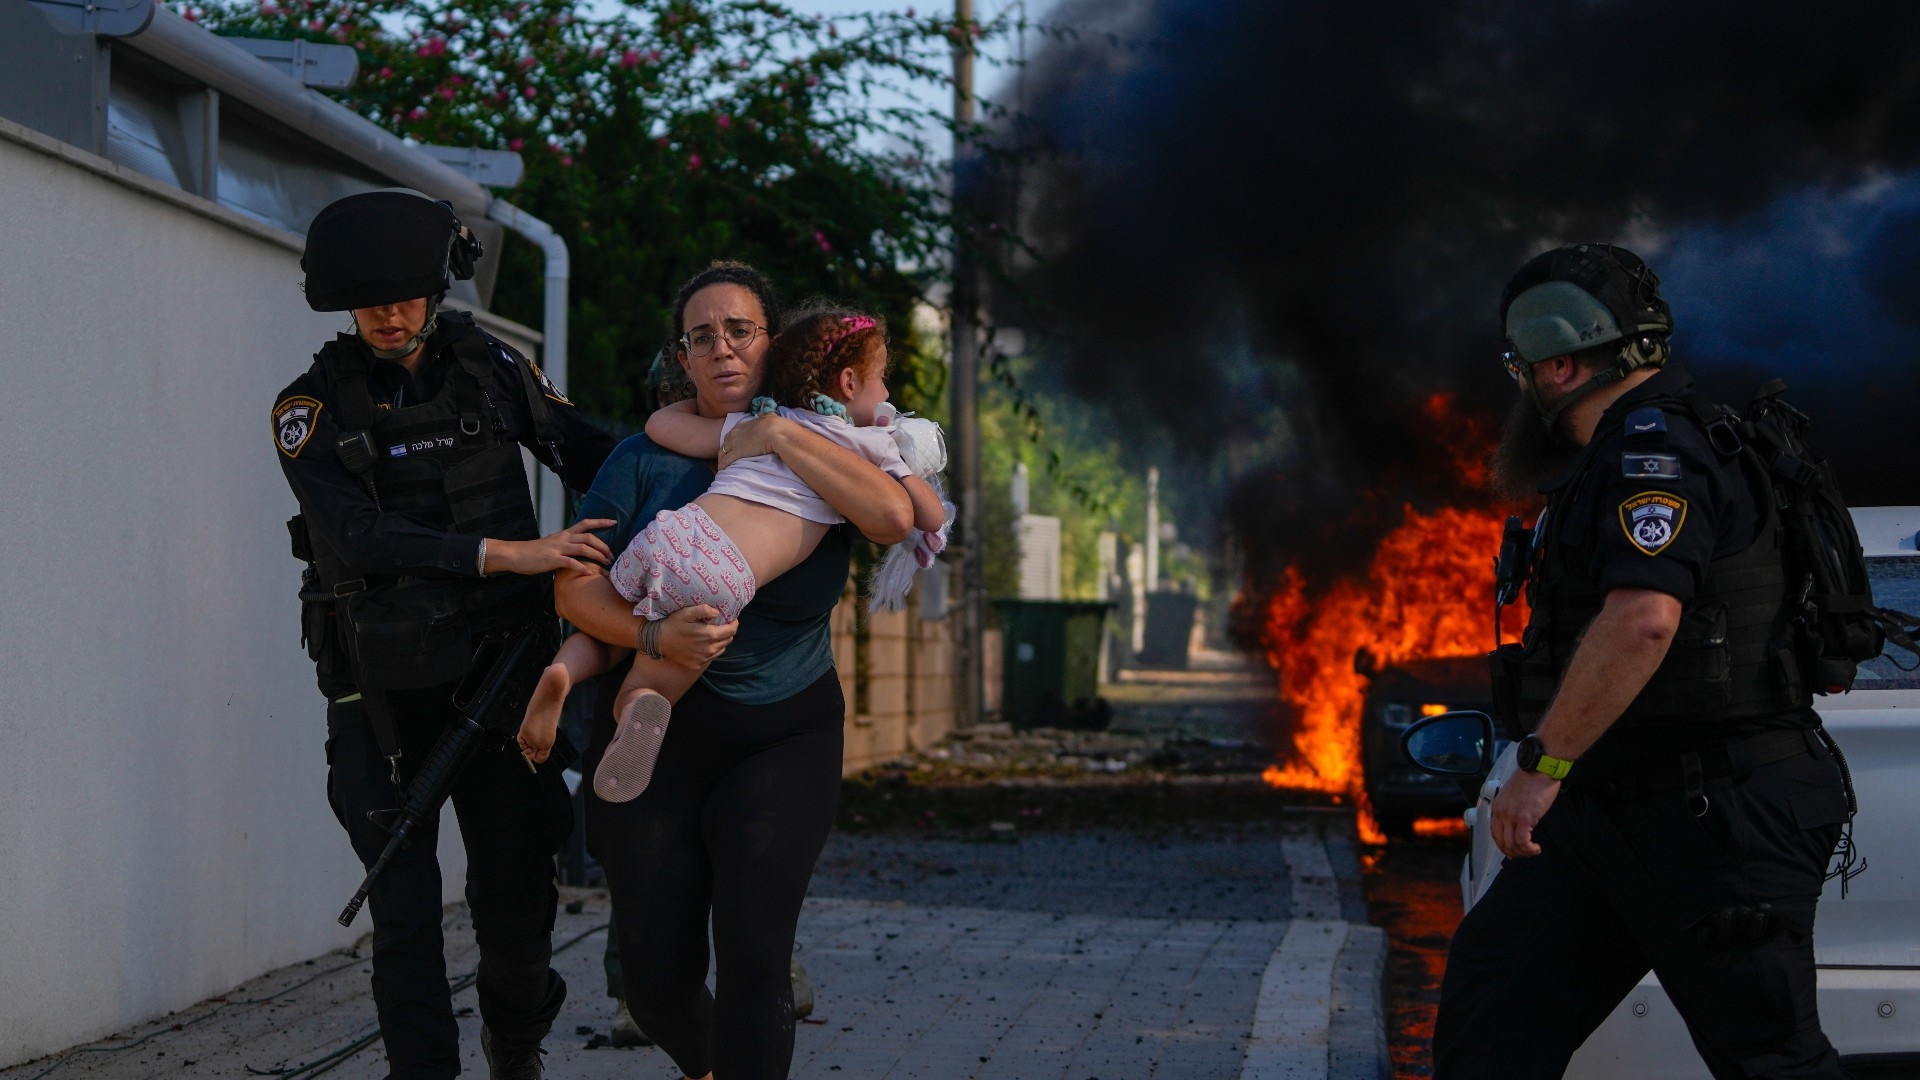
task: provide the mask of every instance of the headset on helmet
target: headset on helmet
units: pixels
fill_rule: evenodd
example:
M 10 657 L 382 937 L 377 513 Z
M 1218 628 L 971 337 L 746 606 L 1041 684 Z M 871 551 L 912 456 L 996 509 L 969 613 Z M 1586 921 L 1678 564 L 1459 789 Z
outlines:
M 1561 400 L 1552 410 L 1541 405 L 1542 420 L 1550 426 L 1571 404 L 1643 367 L 1661 367 L 1668 357 L 1667 337 L 1673 329 L 1671 310 L 1658 291 L 1659 278 L 1644 261 L 1627 249 L 1611 244 L 1581 244 L 1551 250 L 1533 258 L 1516 273 L 1504 289 L 1499 312 L 1511 355 L 1522 367 L 1619 341 L 1615 362 Z
M 448 204 L 410 189 L 396 188 L 366 192 L 340 199 L 322 209 L 310 225 L 301 264 L 307 276 L 303 285 L 309 306 L 316 311 L 336 311 L 376 306 L 443 294 L 454 280 L 472 278 L 475 261 L 484 254 L 482 246 Z

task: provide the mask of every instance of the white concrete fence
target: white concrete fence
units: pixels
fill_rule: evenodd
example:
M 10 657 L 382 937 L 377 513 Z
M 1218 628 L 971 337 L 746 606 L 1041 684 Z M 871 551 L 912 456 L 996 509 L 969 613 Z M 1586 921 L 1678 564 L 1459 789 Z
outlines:
M 192 1003 L 271 969 L 348 943 L 368 926 L 342 930 L 334 919 L 361 874 L 325 799 L 324 706 L 297 636 L 297 570 L 281 523 L 296 510 L 270 443 L 269 406 L 345 317 L 309 313 L 298 288 L 300 239 L 0 119 L 0 621 L 0 1066 L 30 1059 Z M 444 843 L 450 899 L 458 895 L 464 860 Z

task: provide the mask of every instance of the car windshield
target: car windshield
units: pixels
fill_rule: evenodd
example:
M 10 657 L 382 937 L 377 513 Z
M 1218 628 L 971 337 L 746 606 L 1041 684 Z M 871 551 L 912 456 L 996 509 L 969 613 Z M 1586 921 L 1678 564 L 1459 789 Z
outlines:
M 1872 587 L 1873 601 L 1877 606 L 1906 613 L 1920 612 L 1920 556 L 1870 557 L 1866 561 Z M 1859 666 L 1854 689 L 1920 689 L 1920 658 L 1889 642 L 1880 657 Z

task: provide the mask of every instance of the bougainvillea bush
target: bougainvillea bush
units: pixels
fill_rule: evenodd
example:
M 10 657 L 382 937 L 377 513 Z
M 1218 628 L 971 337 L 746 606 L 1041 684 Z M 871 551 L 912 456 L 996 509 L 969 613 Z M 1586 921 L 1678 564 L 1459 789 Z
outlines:
M 617 6 L 569 0 L 209 0 L 185 12 L 220 33 L 341 43 L 357 49 L 361 69 L 353 87 L 328 93 L 386 129 L 423 142 L 518 151 L 527 165 L 522 184 L 504 197 L 554 226 L 572 248 L 570 387 L 585 408 L 614 422 L 637 423 L 647 409 L 646 371 L 668 335 L 671 295 L 678 284 L 715 257 L 748 261 L 772 274 L 790 301 L 818 294 L 880 311 L 900 330 L 899 395 L 907 407 L 928 408 L 941 390 L 936 366 L 906 332 L 917 304 L 944 273 L 954 233 L 946 192 L 947 118 L 897 88 L 919 86 L 919 99 L 944 104 L 954 35 L 984 32 L 911 10 L 826 20 L 758 0 L 641 0 Z M 504 315 L 539 325 L 542 256 L 524 241 L 509 241 L 492 306 Z

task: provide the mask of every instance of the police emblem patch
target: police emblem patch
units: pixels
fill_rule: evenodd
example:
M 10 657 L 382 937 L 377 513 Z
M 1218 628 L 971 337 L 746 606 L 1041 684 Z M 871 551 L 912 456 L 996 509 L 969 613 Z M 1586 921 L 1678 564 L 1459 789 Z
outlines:
M 288 457 L 296 458 L 310 437 L 321 405 L 317 399 L 304 396 L 294 396 L 282 400 L 273 410 L 276 446 Z
M 570 400 L 559 390 L 553 384 L 534 361 L 528 358 L 527 363 L 537 383 L 546 397 L 559 403 L 571 405 Z
M 1647 492 L 1635 496 L 1622 503 L 1619 511 L 1623 529 L 1630 543 L 1647 555 L 1656 555 L 1672 543 L 1683 526 L 1687 507 L 1686 500 L 1663 492 Z

